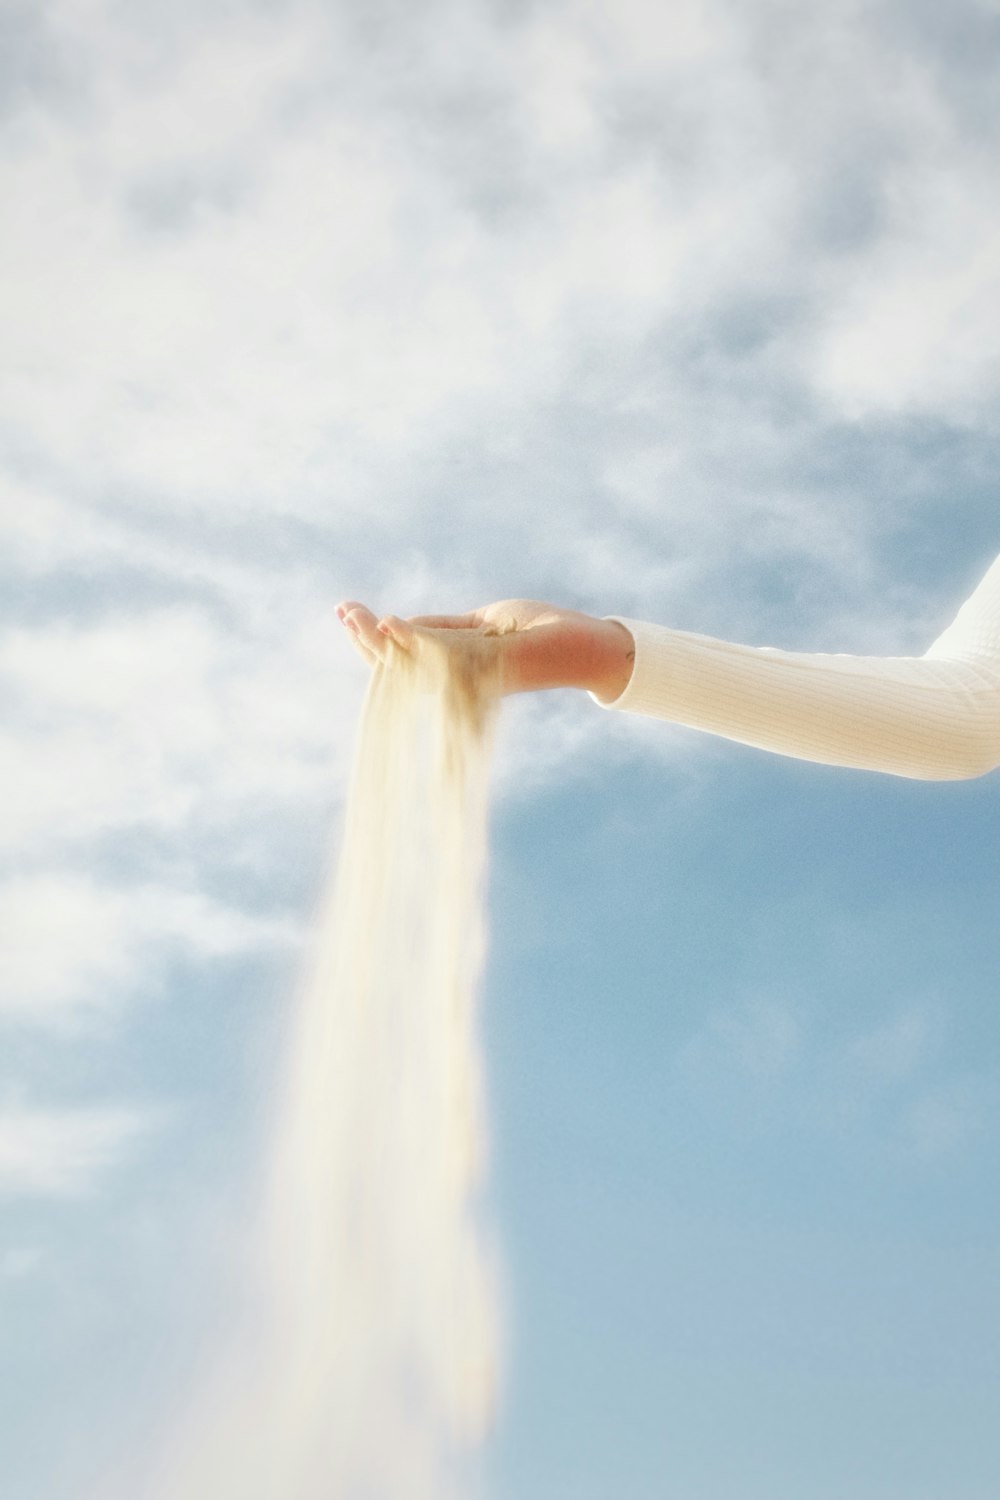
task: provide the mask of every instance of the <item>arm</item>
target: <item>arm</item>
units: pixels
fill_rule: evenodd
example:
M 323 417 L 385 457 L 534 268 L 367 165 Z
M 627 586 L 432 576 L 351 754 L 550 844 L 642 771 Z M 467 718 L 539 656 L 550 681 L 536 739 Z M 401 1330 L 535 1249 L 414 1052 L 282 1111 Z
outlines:
M 809 760 L 924 779 L 959 779 L 981 775 L 1000 764 L 1000 557 L 950 626 L 921 658 L 811 654 L 750 647 L 624 619 L 635 643 L 635 666 L 626 688 L 616 699 L 593 695 L 603 706 L 660 717 L 757 747 Z
M 427 634 L 439 645 L 470 631 L 494 639 L 504 693 L 555 687 L 583 687 L 603 707 L 658 717 L 770 751 L 812 761 L 924 779 L 961 779 L 980 775 L 1000 765 L 1000 557 L 952 623 L 921 658 L 798 653 L 746 646 L 623 618 L 600 619 L 534 601 L 508 600 L 459 616 L 378 619 L 363 604 L 347 601 L 337 611 L 365 658 L 374 665 L 395 648 L 412 652 Z

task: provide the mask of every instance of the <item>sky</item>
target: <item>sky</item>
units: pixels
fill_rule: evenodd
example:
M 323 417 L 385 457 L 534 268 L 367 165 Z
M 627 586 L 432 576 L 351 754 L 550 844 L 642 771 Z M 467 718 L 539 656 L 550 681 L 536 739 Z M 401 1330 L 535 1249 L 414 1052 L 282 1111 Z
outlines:
M 521 596 L 789 649 L 905 654 L 925 650 L 1000 549 L 1000 11 L 995 0 L 831 0 L 819 7 L 764 0 L 178 0 L 9 0 L 0 14 L 0 1191 L 0 1436 L 5 1500 L 120 1500 L 121 1467 L 154 1440 L 226 1319 L 227 1272 L 262 1149 L 264 1110 L 332 857 L 365 675 L 332 613 L 344 596 L 405 616 Z M 485 1460 L 489 1500 L 994 1500 L 1000 1463 L 1000 1215 L 993 1190 L 1000 1129 L 996 777 L 939 785 L 807 765 L 618 712 L 568 691 L 505 703 L 494 774 L 489 959 L 482 992 L 496 1204 L 506 1267 L 510 1351 L 503 1408 Z

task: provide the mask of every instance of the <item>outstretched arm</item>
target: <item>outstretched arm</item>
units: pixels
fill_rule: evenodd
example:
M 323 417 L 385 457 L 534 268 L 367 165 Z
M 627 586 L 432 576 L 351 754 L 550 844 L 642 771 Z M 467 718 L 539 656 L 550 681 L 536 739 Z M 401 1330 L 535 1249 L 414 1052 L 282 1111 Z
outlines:
M 922 657 L 880 657 L 799 653 L 741 645 L 625 618 L 602 620 L 530 601 L 504 601 L 464 616 L 377 620 L 365 607 L 349 601 L 338 611 L 369 661 L 386 654 L 389 642 L 410 651 L 423 631 L 446 641 L 449 629 L 495 635 L 505 692 L 560 686 L 585 687 L 602 706 L 658 717 L 770 751 L 812 761 L 923 779 L 961 779 L 980 775 L 1000 765 L 1000 557 L 952 623 Z

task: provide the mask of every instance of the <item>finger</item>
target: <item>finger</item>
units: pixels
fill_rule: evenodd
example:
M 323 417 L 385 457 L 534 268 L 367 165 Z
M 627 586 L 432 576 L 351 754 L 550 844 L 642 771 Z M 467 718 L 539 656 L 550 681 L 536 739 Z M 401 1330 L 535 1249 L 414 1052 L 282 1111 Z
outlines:
M 386 642 L 385 635 L 378 632 L 378 621 L 372 611 L 362 604 L 349 601 L 344 605 L 344 613 L 341 618 L 345 628 L 365 646 L 375 656 L 380 658 L 385 654 Z
M 361 637 L 359 626 L 356 620 L 350 616 L 350 611 L 365 608 L 350 601 L 344 601 L 336 607 L 337 616 L 345 627 L 345 633 L 352 646 L 358 653 L 369 667 L 374 667 L 378 659 L 376 655 Z
M 414 649 L 416 643 L 417 631 L 412 622 L 405 621 L 396 616 L 388 615 L 378 621 L 377 628 L 383 637 L 391 640 L 403 650 L 410 652 Z

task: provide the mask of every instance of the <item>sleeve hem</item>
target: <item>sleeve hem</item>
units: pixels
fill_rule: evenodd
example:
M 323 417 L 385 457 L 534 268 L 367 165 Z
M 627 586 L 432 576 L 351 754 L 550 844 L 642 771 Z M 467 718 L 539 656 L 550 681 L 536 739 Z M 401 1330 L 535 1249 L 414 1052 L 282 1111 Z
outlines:
M 620 694 L 616 698 L 604 700 L 591 691 L 588 695 L 600 708 L 608 710 L 628 710 L 636 681 L 641 650 L 640 641 L 640 627 L 638 622 L 620 616 L 605 616 L 604 619 L 620 624 L 629 632 L 633 642 L 633 657 L 632 670 L 628 681 Z

